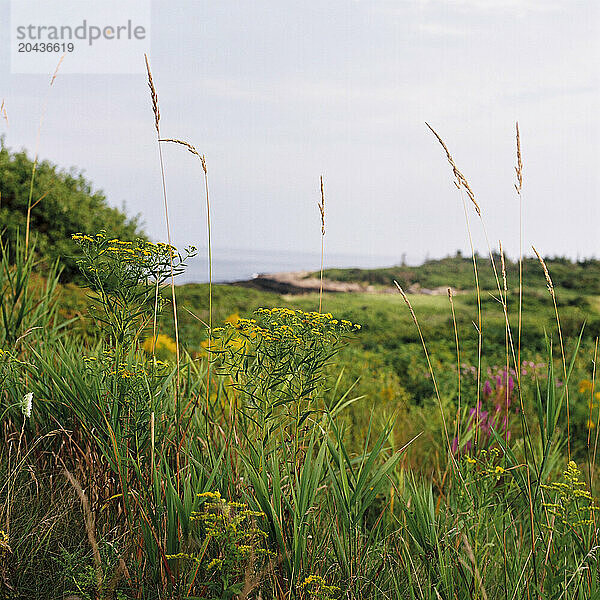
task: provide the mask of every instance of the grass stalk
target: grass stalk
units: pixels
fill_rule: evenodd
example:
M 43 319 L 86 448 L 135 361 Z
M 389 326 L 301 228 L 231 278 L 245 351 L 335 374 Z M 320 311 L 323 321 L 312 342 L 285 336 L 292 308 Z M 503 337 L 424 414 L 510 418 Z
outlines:
M 455 428 L 457 443 L 457 447 L 460 447 L 460 433 L 461 411 L 461 371 L 460 350 L 459 335 L 455 312 L 452 289 L 449 286 L 447 290 L 451 310 L 456 349 L 457 363 L 457 383 L 458 387 L 457 396 L 458 396 Z
M 63 53 L 58 62 L 56 68 L 51 78 L 49 86 L 42 109 L 36 137 L 36 142 L 30 184 L 28 199 L 28 204 L 26 220 L 25 245 L 25 252 L 27 256 L 29 245 L 31 209 L 42 199 L 41 197 L 32 207 L 33 194 L 35 177 L 39 158 L 39 148 L 42 128 L 48 104 L 50 93 L 58 74 L 61 64 L 65 57 Z M 8 123 L 3 101 L 2 106 L 2 111 Z
M 212 314 L 213 313 L 212 300 L 213 275 L 212 268 L 212 254 L 211 231 L 210 200 L 208 178 L 206 161 L 204 155 L 201 155 L 201 162 L 204 174 L 205 191 L 207 212 L 207 234 L 208 256 L 209 278 L 209 312 L 208 335 L 208 340 L 207 355 L 208 357 L 206 381 L 206 413 L 208 422 L 210 395 L 211 359 L 210 353 L 211 349 L 213 325 Z
M 208 416 L 209 412 L 210 390 L 210 382 L 211 366 L 210 355 L 212 339 L 213 321 L 212 317 L 213 313 L 212 299 L 213 293 L 213 269 L 212 261 L 211 220 L 210 201 L 208 177 L 207 166 L 205 155 L 201 154 L 193 145 L 186 141 L 173 138 L 166 138 L 158 140 L 161 142 L 178 144 L 185 147 L 192 154 L 200 159 L 204 177 L 205 195 L 206 199 L 207 217 L 207 234 L 208 256 L 209 282 L 209 302 L 208 339 L 208 344 L 207 348 L 208 360 L 206 379 L 206 415 Z
M 481 211 L 474 194 L 467 180 L 458 168 L 447 146 L 439 134 L 426 122 L 427 126 L 436 138 L 446 154 L 446 158 L 452 169 L 454 177 L 454 184 L 460 192 L 461 202 L 462 202 L 472 259 L 473 265 L 476 288 L 478 316 L 477 321 L 478 345 L 477 385 L 476 406 L 476 423 L 479 423 L 480 415 L 481 375 L 481 369 L 483 338 L 482 321 L 481 294 L 477 262 L 472 236 L 466 202 L 464 196 L 464 192 L 471 201 L 478 215 L 481 216 Z M 478 444 L 478 426 L 475 430 L 475 448 Z
M 593 479 L 595 471 L 596 464 L 596 460 L 600 430 L 600 409 L 599 407 L 597 420 L 596 425 L 596 434 L 594 444 L 593 460 L 592 465 L 590 476 L 590 487 L 594 486 L 593 485 Z M 595 340 L 594 355 L 593 371 L 592 390 L 593 395 L 595 388 L 596 366 L 598 347 L 599 338 L 597 336 Z
M 535 468 L 535 456 L 533 452 L 531 437 L 525 413 L 521 386 L 520 373 L 521 369 L 517 362 L 511 330 L 507 307 L 507 295 L 501 286 L 489 238 L 480 207 L 468 182 L 464 176 L 458 169 L 446 145 L 440 136 L 430 125 L 426 123 L 445 151 L 447 159 L 452 168 L 455 179 L 455 184 L 458 189 L 465 192 L 471 201 L 480 220 L 486 241 L 490 260 L 504 314 L 506 333 L 511 350 L 517 378 L 517 383 L 520 405 L 520 411 L 526 439 L 525 450 L 527 456 L 528 446 L 532 462 Z M 536 588 L 538 583 L 537 576 L 533 508 L 533 499 L 529 469 L 529 464 L 527 464 L 527 483 L 529 506 L 531 521 L 532 553 L 533 572 Z M 481 347 L 479 347 L 478 368 L 478 384 L 476 412 L 476 422 L 479 423 L 480 381 L 481 359 Z M 566 381 L 566 363 L 563 350 L 563 365 Z M 479 286 L 476 280 L 478 291 L 478 306 L 480 306 Z M 478 429 L 475 429 L 475 446 L 477 447 L 477 435 Z M 517 171 L 518 177 L 522 178 L 522 168 Z M 520 158 L 520 139 L 518 153 Z M 472 252 L 474 262 L 476 266 L 475 256 Z M 567 407 L 568 405 L 568 387 L 567 389 Z M 555 311 L 558 319 L 558 313 L 557 308 Z M 562 348 L 562 333 L 561 335 L 561 350 Z M 471 240 L 470 230 L 468 236 Z M 463 196 L 463 206 L 465 204 Z M 481 337 L 481 327 L 479 333 Z
M 568 459 L 570 462 L 571 458 L 570 421 L 569 392 L 567 377 L 566 359 L 563 340 L 562 331 L 556 297 L 555 289 L 547 267 L 545 262 L 534 246 L 531 246 L 538 259 L 543 269 L 547 284 L 547 288 L 550 294 L 552 299 L 559 337 L 563 370 L 565 390 L 566 411 L 567 419 L 567 437 Z
M 170 229 L 168 205 L 165 170 L 160 131 L 160 111 L 157 94 L 148 58 L 146 54 L 144 55 L 147 72 L 147 79 L 150 92 L 156 132 L 160 167 L 163 200 L 164 206 L 167 235 L 167 240 L 169 248 L 171 293 L 172 297 L 176 350 L 176 387 L 175 391 L 176 399 L 177 425 L 176 423 L 178 448 L 181 442 L 181 417 L 180 394 L 180 351 L 178 321 L 176 297 L 174 279 L 174 265 L 173 248 Z M 179 465 L 178 466 L 177 480 L 179 485 Z M 176 458 L 179 463 L 179 451 Z
M 520 134 L 518 122 L 516 122 L 516 156 L 517 162 L 515 169 L 517 180 L 515 184 L 515 188 L 518 195 L 519 203 L 519 300 L 518 333 L 517 351 L 518 365 L 519 373 L 521 369 L 521 346 L 522 324 L 523 285 L 523 210 L 522 195 L 523 173 L 523 164 L 522 159 Z
M 422 331 L 411 303 L 406 294 L 398 282 L 394 280 L 394 283 L 400 293 L 410 312 L 413 321 L 417 329 L 418 333 L 424 352 L 428 368 L 434 388 L 444 429 L 444 433 L 447 444 L 449 455 L 453 456 L 451 443 L 449 436 L 447 424 L 440 393 L 435 375 Z
M 5 121 L 7 130 L 8 130 L 9 126 L 9 122 L 7 110 L 6 111 L 5 99 L 2 99 L 2 101 L 0 104 L 0 118 L 1 118 Z
M 510 394 L 508 382 L 509 375 L 510 357 L 509 347 L 510 331 L 508 320 L 505 324 L 505 349 L 506 357 L 505 370 L 506 374 L 505 391 L 505 416 L 506 420 L 505 435 L 505 441 L 508 445 L 508 433 L 509 411 L 509 398 Z M 501 241 L 499 241 L 499 246 L 501 261 L 502 277 L 503 281 L 504 301 L 506 308 L 506 312 L 508 312 L 508 286 L 507 282 L 505 258 Z
M 85 520 L 85 527 L 89 542 L 92 549 L 93 560 L 96 574 L 97 591 L 101 593 L 104 576 L 102 566 L 102 562 L 96 536 L 95 520 L 90 505 L 89 501 L 83 489 L 78 481 L 73 476 L 65 466 L 64 471 L 66 477 L 75 490 L 81 502 Z
M 324 188 L 323 175 L 320 178 L 320 186 L 321 200 L 318 204 L 321 220 L 321 253 L 320 276 L 319 306 L 319 313 L 323 312 L 322 311 L 323 279 L 324 265 L 324 248 L 325 226 L 325 203 Z

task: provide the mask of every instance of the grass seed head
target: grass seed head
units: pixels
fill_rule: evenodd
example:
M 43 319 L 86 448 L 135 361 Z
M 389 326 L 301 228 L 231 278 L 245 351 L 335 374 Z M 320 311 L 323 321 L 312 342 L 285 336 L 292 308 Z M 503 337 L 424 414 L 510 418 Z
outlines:
M 517 160 L 517 164 L 515 168 L 517 180 L 517 182 L 514 187 L 519 195 L 521 193 L 523 180 L 522 174 L 523 168 L 520 138 L 520 134 L 518 122 L 516 122 L 516 144 Z
M 320 178 L 320 184 L 321 200 L 319 204 L 318 202 L 318 207 L 320 212 L 321 218 L 321 230 L 323 237 L 325 234 L 325 205 L 324 190 L 323 175 Z
M 539 261 L 542 266 L 547 283 L 548 290 L 554 299 L 555 294 L 553 283 L 551 279 L 550 275 L 545 262 L 533 245 L 532 248 L 536 255 Z
M 144 55 L 147 71 L 148 84 L 150 91 L 153 111 L 155 118 L 155 127 L 158 135 L 160 135 L 160 112 L 157 93 L 154 84 L 150 67 L 148 58 L 146 54 Z
M 501 265 L 503 282 L 503 287 L 505 294 L 507 291 L 507 281 L 506 270 L 505 257 L 501 241 L 499 241 L 499 249 L 501 261 Z
M 4 119 L 6 122 L 8 128 L 9 120 L 8 122 L 8 117 L 5 105 L 5 100 L 3 99 L 0 105 L 0 118 Z
M 58 72 L 63 61 L 65 57 L 64 53 L 59 60 L 57 65 L 50 82 L 50 86 L 53 86 L 58 74 Z
M 476 200 L 475 195 L 470 186 L 467 180 L 457 167 L 449 150 L 439 134 L 426 122 L 427 126 L 435 136 L 445 152 L 448 162 L 452 168 L 455 179 L 454 183 L 458 189 L 463 188 L 467 194 L 467 195 L 473 204 L 478 215 L 481 217 L 481 210 Z

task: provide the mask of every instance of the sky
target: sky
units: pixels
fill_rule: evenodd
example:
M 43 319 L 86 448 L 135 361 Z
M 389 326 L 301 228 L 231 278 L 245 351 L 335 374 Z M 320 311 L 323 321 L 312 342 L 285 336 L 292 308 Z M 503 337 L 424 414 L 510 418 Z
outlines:
M 162 135 L 187 140 L 207 156 L 214 248 L 283 252 L 320 250 L 319 176 L 324 175 L 326 202 L 326 253 L 363 255 L 386 264 L 406 256 L 411 263 L 469 249 L 463 206 L 443 151 L 424 123 L 428 122 L 441 134 L 478 199 L 489 241 L 495 247 L 500 239 L 510 257 L 519 252 L 519 203 L 514 190 L 515 120 L 520 123 L 524 169 L 523 198 L 524 247 L 534 244 L 544 255 L 599 256 L 599 112 L 600 4 L 595 0 L 367 0 L 217 2 L 178 0 L 152 3 L 151 41 L 148 50 L 160 102 Z M 48 102 L 39 140 L 39 156 L 63 167 L 80 169 L 112 204 L 142 215 L 147 231 L 155 239 L 166 240 L 156 139 L 146 80 L 143 75 L 60 74 L 49 93 L 48 76 L 10 74 L 8 0 L 0 0 L 0 95 L 9 113 L 6 145 L 34 153 L 42 106 Z M 164 147 L 172 240 L 177 245 L 206 246 L 206 203 L 201 168 L 196 158 L 177 146 Z M 484 252 L 488 246 L 481 224 L 468 206 L 475 247 Z

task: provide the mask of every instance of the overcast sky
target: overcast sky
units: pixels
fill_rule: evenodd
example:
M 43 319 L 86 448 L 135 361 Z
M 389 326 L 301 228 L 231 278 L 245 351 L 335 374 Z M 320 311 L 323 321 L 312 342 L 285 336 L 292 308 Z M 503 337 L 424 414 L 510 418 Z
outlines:
M 492 244 L 500 238 L 512 257 L 518 252 L 518 204 L 514 191 L 514 123 L 520 121 L 524 164 L 525 240 L 545 254 L 600 255 L 598 72 L 600 41 L 600 3 L 596 0 L 332 0 L 315 2 L 263 1 L 183 1 L 153 2 L 150 56 L 160 101 L 163 136 L 187 139 L 206 154 L 211 188 L 214 247 L 312 251 L 320 248 L 319 175 L 325 176 L 327 216 L 326 246 L 330 252 L 401 257 L 405 253 L 413 261 L 468 249 L 462 206 L 443 152 L 423 122 L 431 123 L 443 137 L 478 198 Z M 166 239 L 155 134 L 145 78 L 141 75 L 63 75 L 52 88 L 40 141 L 40 155 L 66 168 L 76 166 L 117 206 L 126 202 L 129 213 L 141 212 L 152 237 Z M 0 0 L 0 32 L 4 46 L 0 58 L 0 99 L 4 98 L 10 121 L 6 141 L 14 149 L 34 150 L 41 109 L 48 92 L 48 76 L 9 74 L 7 0 Z M 164 148 L 174 243 L 206 245 L 205 205 L 200 167 L 193 156 L 176 147 Z M 477 224 L 473 221 L 478 247 L 486 249 Z

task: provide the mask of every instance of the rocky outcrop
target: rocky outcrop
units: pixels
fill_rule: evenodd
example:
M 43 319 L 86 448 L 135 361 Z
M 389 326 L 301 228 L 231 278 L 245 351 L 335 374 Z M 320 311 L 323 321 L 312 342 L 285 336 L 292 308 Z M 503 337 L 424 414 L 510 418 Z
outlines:
M 261 274 L 251 280 L 235 282 L 235 285 L 283 294 L 298 294 L 319 293 L 321 283 L 318 277 L 310 276 L 310 272 L 306 271 L 286 272 L 267 274 Z M 376 286 L 355 282 L 345 282 L 327 279 L 323 279 L 323 291 L 329 293 L 357 293 L 380 294 L 398 294 L 397 288 L 391 286 Z M 440 287 L 432 289 L 422 288 L 418 283 L 414 283 L 407 290 L 408 294 L 438 295 L 447 293 L 447 287 Z

